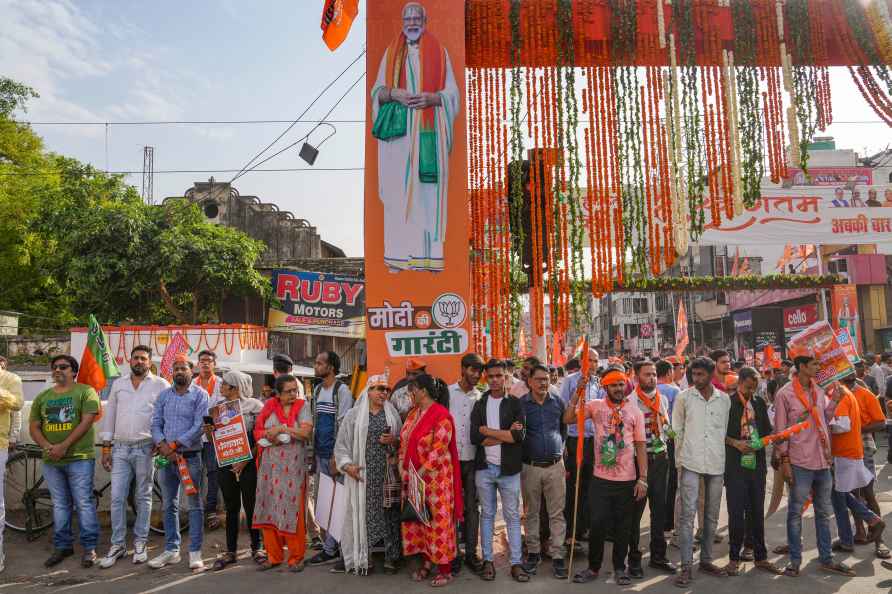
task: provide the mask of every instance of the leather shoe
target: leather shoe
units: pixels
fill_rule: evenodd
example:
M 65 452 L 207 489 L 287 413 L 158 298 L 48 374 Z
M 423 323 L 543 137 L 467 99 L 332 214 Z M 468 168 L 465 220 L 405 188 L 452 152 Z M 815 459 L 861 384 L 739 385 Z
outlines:
M 84 552 L 81 562 L 81 566 L 86 569 L 92 568 L 96 564 L 97 560 L 97 555 L 95 550 L 91 550 Z
M 644 579 L 644 573 L 643 568 L 639 565 L 629 566 L 628 574 L 631 578 L 638 579 Z
M 55 549 L 49 558 L 46 560 L 44 564 L 46 568 L 52 567 L 62 562 L 66 558 L 72 556 L 74 553 L 73 549 Z
M 655 569 L 671 574 L 675 574 L 677 569 L 677 568 L 672 562 L 667 559 L 657 559 L 649 561 L 649 567 Z

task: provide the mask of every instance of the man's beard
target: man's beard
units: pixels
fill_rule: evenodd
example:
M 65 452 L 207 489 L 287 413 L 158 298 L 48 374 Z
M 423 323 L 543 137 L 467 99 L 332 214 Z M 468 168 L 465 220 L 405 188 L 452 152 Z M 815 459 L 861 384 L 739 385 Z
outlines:
M 416 28 L 404 28 L 403 33 L 409 42 L 414 43 L 418 41 L 423 33 L 423 28 Z
M 142 366 L 137 366 L 131 365 L 130 367 L 133 375 L 140 377 L 146 374 L 148 370 L 148 367 Z
M 173 377 L 174 384 L 178 386 L 186 386 L 189 382 L 189 378 L 184 374 L 175 374 Z

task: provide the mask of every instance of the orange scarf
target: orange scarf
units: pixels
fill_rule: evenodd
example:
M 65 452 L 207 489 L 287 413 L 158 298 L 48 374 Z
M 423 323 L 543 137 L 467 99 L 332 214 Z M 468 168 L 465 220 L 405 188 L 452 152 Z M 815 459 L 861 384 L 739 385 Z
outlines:
M 817 409 L 817 392 L 814 383 L 811 384 L 807 399 L 805 390 L 799 380 L 798 376 L 794 376 L 792 382 L 795 395 L 800 402 L 810 414 L 814 422 L 814 430 L 817 431 L 825 457 L 826 461 L 831 461 L 830 450 L 826 436 L 821 429 L 823 425 L 821 415 Z
M 608 396 L 605 400 L 610 411 L 610 427 L 618 446 L 623 440 L 623 429 L 622 408 L 628 400 L 624 398 L 619 404 L 614 404 L 612 400 Z
M 750 416 L 750 400 L 746 399 L 738 392 L 738 398 L 743 408 L 740 424 L 740 437 L 743 441 L 749 439 L 751 435 L 751 422 L 754 421 L 754 414 Z
M 655 439 L 660 437 L 660 430 L 664 417 L 660 408 L 661 396 L 658 390 L 655 390 L 655 397 L 652 399 L 646 395 L 637 383 L 635 388 L 638 399 L 652 412 L 649 424 L 653 435 Z
M 202 379 L 200 375 L 196 380 L 197 385 L 207 391 L 209 397 L 213 398 L 216 382 L 216 375 L 213 373 L 206 388 L 202 383 Z
M 425 31 L 418 40 L 421 67 L 419 88 L 422 92 L 431 93 L 437 93 L 445 88 L 446 66 L 445 52 L 436 37 Z M 386 86 L 391 89 L 395 88 L 406 89 L 406 62 L 408 51 L 408 45 L 405 35 L 400 33 L 388 48 L 386 70 Z M 435 107 L 428 107 L 423 110 L 421 120 L 423 130 L 434 130 Z

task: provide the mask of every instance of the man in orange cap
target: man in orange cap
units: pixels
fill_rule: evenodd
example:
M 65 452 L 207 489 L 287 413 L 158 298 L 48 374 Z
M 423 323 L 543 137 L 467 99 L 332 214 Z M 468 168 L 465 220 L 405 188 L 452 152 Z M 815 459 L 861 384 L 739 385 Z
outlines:
M 390 401 L 397 410 L 404 422 L 410 410 L 414 407 L 414 400 L 409 390 L 409 384 L 411 380 L 426 372 L 426 364 L 423 360 L 416 358 L 410 358 L 407 363 L 405 377 L 398 381 L 395 385 Z

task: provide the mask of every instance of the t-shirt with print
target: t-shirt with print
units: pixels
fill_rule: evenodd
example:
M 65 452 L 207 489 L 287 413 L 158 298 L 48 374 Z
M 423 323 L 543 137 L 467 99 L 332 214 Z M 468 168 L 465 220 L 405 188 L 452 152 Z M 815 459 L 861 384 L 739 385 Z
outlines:
M 29 420 L 40 422 L 42 433 L 50 443 L 57 444 L 65 440 L 80 423 L 83 414 L 98 414 L 100 409 L 100 400 L 95 390 L 90 386 L 82 384 L 74 384 L 67 392 L 57 393 L 51 388 L 42 392 L 36 397 L 31 406 Z M 86 433 L 68 449 L 64 457 L 59 461 L 50 460 L 45 452 L 43 463 L 57 466 L 81 460 L 95 459 L 95 428 L 92 424 Z
M 850 431 L 843 433 L 831 433 L 831 450 L 834 457 L 846 458 L 858 460 L 863 458 L 863 447 L 861 437 L 861 414 L 856 398 L 850 393 L 846 393 L 841 399 L 836 408 L 834 417 L 848 417 L 850 421 Z
M 622 434 L 623 448 L 617 449 L 616 464 L 610 467 L 601 465 L 602 451 L 602 446 L 606 437 L 612 434 L 611 421 L 612 412 L 607 400 L 589 401 L 586 406 L 586 415 L 592 419 L 595 429 L 595 438 L 594 443 L 595 453 L 594 476 L 607 480 L 616 481 L 633 481 L 637 479 L 634 442 L 645 442 L 644 417 L 638 407 L 627 398 L 623 402 L 620 412 L 623 427 Z
M 320 385 L 316 391 L 314 435 L 314 449 L 315 455 L 324 458 L 330 458 L 333 454 L 337 433 L 337 420 L 342 418 L 352 406 L 353 399 L 348 386 L 343 383 L 337 383 L 328 388 Z M 339 385 L 337 405 L 333 396 L 333 391 L 336 384 Z

